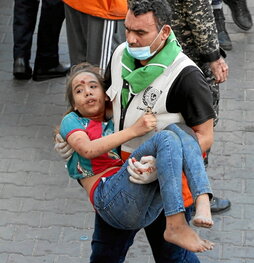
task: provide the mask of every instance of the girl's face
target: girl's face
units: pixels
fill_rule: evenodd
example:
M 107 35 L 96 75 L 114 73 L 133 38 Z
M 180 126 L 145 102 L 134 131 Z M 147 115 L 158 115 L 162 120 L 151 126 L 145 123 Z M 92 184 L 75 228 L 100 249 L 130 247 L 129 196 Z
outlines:
M 84 117 L 90 118 L 95 120 L 102 121 L 104 120 L 105 112 L 105 101 L 108 99 L 103 89 L 95 75 L 87 72 L 84 72 L 79 74 L 73 79 L 72 84 L 72 91 L 74 102 L 73 108 L 76 110 Z

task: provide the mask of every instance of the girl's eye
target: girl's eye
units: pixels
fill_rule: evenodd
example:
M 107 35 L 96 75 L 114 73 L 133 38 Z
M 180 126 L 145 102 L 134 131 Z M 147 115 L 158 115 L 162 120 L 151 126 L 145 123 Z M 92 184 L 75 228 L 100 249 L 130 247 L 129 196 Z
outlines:
M 82 90 L 80 89 L 76 89 L 76 94 L 78 94 L 82 92 Z
M 92 85 L 92 86 L 89 87 L 93 89 L 97 87 L 96 85 Z

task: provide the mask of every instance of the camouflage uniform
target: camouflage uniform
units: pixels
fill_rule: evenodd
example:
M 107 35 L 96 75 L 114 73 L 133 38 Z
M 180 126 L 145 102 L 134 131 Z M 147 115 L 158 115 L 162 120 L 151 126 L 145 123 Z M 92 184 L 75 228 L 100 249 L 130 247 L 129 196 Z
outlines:
M 184 53 L 190 57 L 203 71 L 209 84 L 213 97 L 213 105 L 217 116 L 218 116 L 219 90 L 219 85 L 214 82 L 214 77 L 210 69 L 209 62 L 217 61 L 220 57 L 220 50 L 217 35 L 217 31 L 212 9 L 209 0 L 168 0 L 172 10 L 172 17 L 171 26 L 178 40 L 182 46 Z M 213 125 L 216 125 L 218 118 L 216 118 Z

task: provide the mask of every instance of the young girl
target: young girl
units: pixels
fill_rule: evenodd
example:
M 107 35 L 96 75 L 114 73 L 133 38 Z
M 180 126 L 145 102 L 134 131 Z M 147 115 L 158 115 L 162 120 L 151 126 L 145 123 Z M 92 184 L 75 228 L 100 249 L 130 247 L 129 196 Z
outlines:
M 212 194 L 204 166 L 200 148 L 194 138 L 186 133 L 175 124 L 169 126 L 167 130 L 158 132 L 134 151 L 130 157 L 139 160 L 144 156 L 152 156 L 156 158 L 156 165 L 158 180 L 146 185 L 132 183 L 129 179 L 128 162 L 123 163 L 117 152 L 116 148 L 127 141 L 136 137 L 141 136 L 156 128 L 156 117 L 151 113 L 147 113 L 139 119 L 130 127 L 115 133 L 112 121 L 108 117 L 110 113 L 109 102 L 104 90 L 103 79 L 91 65 L 81 63 L 72 69 L 67 82 L 67 95 L 70 105 L 69 113 L 65 115 L 60 126 L 60 134 L 72 147 L 75 151 L 67 164 L 69 174 L 72 178 L 77 179 L 86 190 L 95 209 L 106 222 L 116 228 L 127 229 L 140 229 L 152 223 L 164 208 L 166 219 L 166 229 L 164 233 L 165 240 L 195 252 L 201 252 L 212 249 L 214 244 L 209 241 L 201 239 L 196 232 L 192 230 L 185 220 L 181 186 L 182 182 L 182 169 L 184 168 L 195 201 L 197 214 L 194 218 L 194 225 L 205 227 L 211 227 L 213 223 L 211 218 L 209 198 Z M 135 172 L 143 172 L 137 168 Z M 184 146 L 187 142 L 188 147 Z

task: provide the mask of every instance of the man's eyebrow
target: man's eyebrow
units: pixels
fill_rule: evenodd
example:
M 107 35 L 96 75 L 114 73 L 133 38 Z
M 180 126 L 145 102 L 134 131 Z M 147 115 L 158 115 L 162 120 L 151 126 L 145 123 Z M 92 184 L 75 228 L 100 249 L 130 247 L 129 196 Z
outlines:
M 128 28 L 126 25 L 124 25 L 126 30 L 138 33 L 146 33 L 148 32 L 142 29 L 136 29 L 138 30 Z

